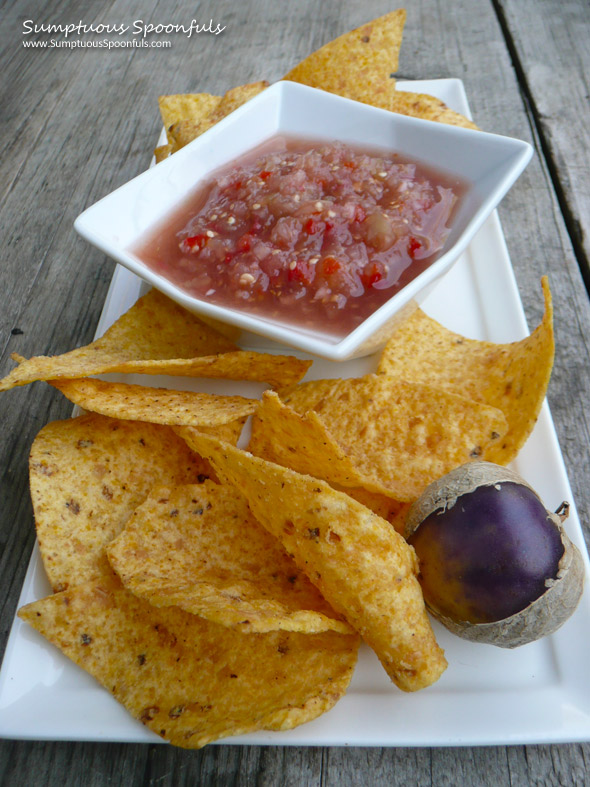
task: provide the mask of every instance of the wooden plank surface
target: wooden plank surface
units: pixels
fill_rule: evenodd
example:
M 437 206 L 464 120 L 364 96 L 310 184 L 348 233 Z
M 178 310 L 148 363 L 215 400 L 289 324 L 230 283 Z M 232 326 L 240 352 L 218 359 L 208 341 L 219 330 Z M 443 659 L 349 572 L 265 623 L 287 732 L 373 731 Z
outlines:
M 576 1 L 565 0 L 556 11 L 551 2 L 537 2 L 533 0 L 502 0 L 498 3 L 499 15 L 519 78 L 519 84 L 528 101 L 531 114 L 538 129 L 539 137 L 563 216 L 588 290 L 590 290 L 590 162 L 586 153 L 590 147 L 590 39 L 587 34 L 589 13 L 588 4 Z
M 0 375 L 11 369 L 10 354 L 58 353 L 91 340 L 114 265 L 75 236 L 73 218 L 85 207 L 147 167 L 160 128 L 155 101 L 160 93 L 204 90 L 219 94 L 236 84 L 262 78 L 275 81 L 306 54 L 336 36 L 395 7 L 381 0 L 357 3 L 352 0 L 249 0 L 194 4 L 181 0 L 165 6 L 128 0 L 105 2 L 50 0 L 41 9 L 32 0 L 17 0 L 0 7 L 0 172 L 2 239 L 2 307 L 0 311 Z M 589 522 L 588 449 L 590 442 L 590 307 L 579 265 L 588 259 L 587 85 L 590 18 L 585 1 L 415 0 L 409 6 L 399 71 L 400 78 L 459 77 L 464 81 L 476 122 L 484 129 L 531 140 L 538 155 L 501 206 L 500 214 L 529 324 L 540 320 L 539 279 L 548 272 L 555 298 L 557 354 L 549 400 L 582 522 Z M 296 785 L 527 785 L 586 784 L 590 745 L 430 749 L 364 749 L 214 746 L 199 752 L 186 752 L 163 746 L 0 741 L 0 780 L 2 784 L 87 785 L 117 784 Z M 27 451 L 37 431 L 49 420 L 68 416 L 72 407 L 47 385 L 37 384 L 2 395 L 0 441 L 1 557 L 1 648 L 5 645 L 34 538 L 28 490 Z M 22 46 L 22 21 L 128 23 L 136 19 L 184 24 L 194 17 L 221 22 L 227 28 L 220 36 L 170 36 L 170 49 L 68 50 L 25 50 Z M 548 92 L 548 82 L 561 87 Z

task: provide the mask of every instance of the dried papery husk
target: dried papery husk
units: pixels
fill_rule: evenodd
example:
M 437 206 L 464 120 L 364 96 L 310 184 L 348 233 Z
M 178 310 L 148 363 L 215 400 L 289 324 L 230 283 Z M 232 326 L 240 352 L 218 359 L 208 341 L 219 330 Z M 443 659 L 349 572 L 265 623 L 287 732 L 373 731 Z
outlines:
M 545 579 L 546 591 L 522 610 L 501 620 L 484 623 L 473 623 L 468 621 L 451 619 L 439 611 L 426 599 L 428 611 L 451 632 L 467 640 L 512 649 L 533 642 L 558 630 L 574 612 L 583 593 L 584 565 L 580 552 L 567 535 L 562 524 L 568 513 L 569 504 L 561 504 L 562 514 L 547 512 L 548 519 L 552 521 L 559 534 L 564 552 L 558 564 L 556 577 Z M 429 515 L 438 511 L 442 512 L 452 508 L 460 497 L 471 493 L 483 486 L 497 486 L 503 483 L 517 483 L 527 488 L 539 499 L 539 495 L 519 474 L 505 467 L 482 461 L 473 461 L 456 469 L 428 486 L 422 495 L 411 508 L 406 519 L 405 535 L 408 539 Z

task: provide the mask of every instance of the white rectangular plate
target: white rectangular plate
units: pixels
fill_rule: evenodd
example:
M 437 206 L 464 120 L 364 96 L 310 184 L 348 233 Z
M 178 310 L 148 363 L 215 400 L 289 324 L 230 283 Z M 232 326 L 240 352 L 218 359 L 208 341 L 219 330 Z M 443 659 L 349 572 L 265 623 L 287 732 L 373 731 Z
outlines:
M 347 695 L 327 715 L 288 732 L 255 734 L 229 739 L 221 743 L 289 745 L 428 746 L 569 742 L 590 740 L 590 683 L 587 678 L 587 655 L 590 651 L 590 601 L 587 589 L 574 616 L 554 635 L 513 651 L 472 643 L 457 638 L 435 623 L 435 633 L 449 660 L 449 668 L 435 685 L 416 694 L 404 694 L 392 685 L 372 652 L 364 645 Z M 136 721 L 97 683 L 19 619 L 15 617 L 0 675 L 0 735 L 8 738 L 137 742 L 156 742 L 161 740 Z M 453 331 L 475 338 L 502 342 L 518 340 L 529 333 L 499 222 L 495 213 L 479 232 L 459 262 L 423 308 Z M 590 573 L 583 537 L 549 410 L 545 404 L 534 431 L 514 466 L 536 488 L 549 508 L 555 509 L 563 499 L 573 503 L 566 529 L 584 556 L 587 581 Z M 120 266 L 115 273 L 96 335 L 101 335 L 143 292 L 140 280 Z M 436 95 L 457 111 L 469 114 L 460 80 L 438 80 L 399 84 L 399 88 Z M 316 360 L 308 378 L 355 376 L 373 370 L 374 357 L 340 364 Z M 22 590 L 19 607 L 51 592 L 35 547 Z M 249 384 L 196 380 L 194 389 L 258 395 L 263 387 Z M 244 336 L 242 343 L 247 348 L 275 351 L 282 349 L 254 336 Z M 163 378 L 135 377 L 132 382 L 164 385 Z M 188 388 L 187 379 L 171 383 Z

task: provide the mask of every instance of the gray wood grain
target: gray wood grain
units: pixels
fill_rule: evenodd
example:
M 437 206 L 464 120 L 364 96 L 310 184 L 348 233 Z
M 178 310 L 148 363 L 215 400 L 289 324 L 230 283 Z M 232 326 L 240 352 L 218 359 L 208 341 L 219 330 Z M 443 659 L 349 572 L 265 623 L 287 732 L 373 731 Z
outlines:
M 576 0 L 568 0 L 560 5 L 558 12 L 547 2 L 500 0 L 498 4 L 499 16 L 506 30 L 506 36 L 514 53 L 514 63 L 519 75 L 519 81 L 530 105 L 532 115 L 538 127 L 543 150 L 573 245 L 585 279 L 586 287 L 590 290 L 590 165 L 587 154 L 590 143 L 590 14 L 587 3 Z
M 277 80 L 299 59 L 335 36 L 392 9 L 391 2 L 342 0 L 252 0 L 162 4 L 132 0 L 113 0 L 99 4 L 86 0 L 50 0 L 42 8 L 31 0 L 18 0 L 0 5 L 0 218 L 2 229 L 0 336 L 0 375 L 11 369 L 10 353 L 57 353 L 88 342 L 93 336 L 114 265 L 75 236 L 71 224 L 82 209 L 147 167 L 160 127 L 156 103 L 159 93 L 194 91 L 224 92 L 233 85 L 262 78 Z M 530 326 L 541 317 L 540 276 L 549 273 L 555 301 L 557 354 L 549 400 L 581 518 L 589 536 L 588 446 L 590 442 L 590 307 L 578 263 L 588 259 L 587 85 L 589 14 L 583 1 L 411 0 L 399 72 L 405 78 L 462 77 L 476 122 L 485 129 L 531 140 L 538 155 L 503 203 L 500 214 Z M 490 785 L 587 785 L 590 744 L 438 749 L 393 749 L 211 746 L 200 752 L 187 752 L 162 745 L 0 741 L 0 783 L 10 785 L 194 785 Z M 0 494 L 2 509 L 0 528 L 0 646 L 3 651 L 34 538 L 28 490 L 27 453 L 37 431 L 49 420 L 68 417 L 72 407 L 49 386 L 39 383 L 1 395 Z M 172 37 L 170 50 L 24 50 L 21 46 L 22 20 L 127 23 L 137 18 L 186 24 L 193 17 L 218 20 L 228 28 L 220 36 Z M 550 83 L 568 86 L 568 90 L 546 90 Z M 517 54 L 521 71 L 512 64 Z

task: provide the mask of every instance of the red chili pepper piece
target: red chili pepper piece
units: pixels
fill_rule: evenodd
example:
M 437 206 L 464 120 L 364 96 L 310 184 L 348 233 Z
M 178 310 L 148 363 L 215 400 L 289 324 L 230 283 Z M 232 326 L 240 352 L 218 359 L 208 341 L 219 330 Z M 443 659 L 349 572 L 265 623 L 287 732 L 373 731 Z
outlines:
M 421 248 L 422 244 L 415 237 L 411 236 L 408 242 L 408 252 L 409 256 L 413 259 L 417 250 Z
M 259 173 L 260 178 L 264 181 L 269 180 L 267 179 L 271 176 L 272 172 L 264 170 Z
M 206 244 L 208 239 L 206 235 L 198 234 L 198 235 L 187 237 L 184 242 L 188 248 L 188 249 L 192 250 L 196 247 L 199 252 Z

